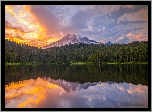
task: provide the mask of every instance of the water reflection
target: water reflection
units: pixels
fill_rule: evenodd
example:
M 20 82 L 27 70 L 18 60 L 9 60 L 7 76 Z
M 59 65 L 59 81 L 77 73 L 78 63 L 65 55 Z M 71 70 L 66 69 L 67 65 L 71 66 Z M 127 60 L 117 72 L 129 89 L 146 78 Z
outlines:
M 50 92 L 56 93 L 54 95 L 63 90 L 60 86 L 53 84 L 46 80 L 39 78 L 38 78 L 35 80 L 33 79 L 21 81 L 12 83 L 8 85 L 6 85 L 5 90 L 6 107 L 34 107 L 46 98 L 46 96 L 45 95 L 49 88 L 51 90 Z M 51 94 L 50 96 L 52 96 L 52 93 Z
M 6 85 L 5 90 L 5 107 L 8 108 L 12 107 L 13 108 L 66 108 L 133 108 L 148 107 L 148 87 L 140 84 L 136 85 L 129 83 L 104 82 L 84 83 L 75 82 L 71 82 L 64 80 L 59 80 L 51 79 L 50 77 L 46 78 L 42 77 L 44 78 L 41 78 L 26 80 L 12 83 L 8 85 Z
M 101 82 L 109 81 L 121 83 L 119 82 L 125 82 L 129 83 L 136 84 L 148 85 L 148 65 L 101 65 L 100 67 L 98 66 L 78 66 L 58 65 L 39 65 L 37 66 L 9 66 L 5 67 L 5 84 L 9 84 L 11 82 L 15 82 L 23 80 L 34 79 L 35 79 L 38 77 L 50 77 L 53 79 L 63 79 L 72 82 L 80 82 L 78 83 L 92 82 L 90 83 L 96 82 L 103 81 Z

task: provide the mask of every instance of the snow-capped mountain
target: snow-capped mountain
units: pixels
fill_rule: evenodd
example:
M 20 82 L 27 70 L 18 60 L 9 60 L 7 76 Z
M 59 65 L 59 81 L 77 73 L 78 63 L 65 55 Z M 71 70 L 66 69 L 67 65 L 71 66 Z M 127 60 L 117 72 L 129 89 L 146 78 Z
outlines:
M 44 46 L 43 45 L 43 49 L 49 48 L 52 47 L 58 47 L 66 45 L 78 43 L 82 43 L 91 44 L 91 43 L 96 44 L 100 44 L 100 42 L 97 42 L 93 40 L 90 40 L 86 37 L 82 37 L 78 35 L 73 35 L 69 34 L 65 36 L 61 39 L 55 42 L 48 44 L 50 45 Z

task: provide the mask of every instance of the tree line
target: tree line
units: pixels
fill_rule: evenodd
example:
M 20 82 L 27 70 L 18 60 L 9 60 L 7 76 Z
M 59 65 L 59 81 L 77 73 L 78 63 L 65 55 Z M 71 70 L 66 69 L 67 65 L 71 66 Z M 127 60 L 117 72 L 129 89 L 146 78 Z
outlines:
M 131 43 L 125 44 L 114 44 L 110 45 L 98 44 L 88 44 L 82 43 L 76 44 L 72 44 L 59 47 L 54 47 L 46 49 L 39 48 L 27 45 L 28 44 L 22 44 L 10 41 L 5 39 L 5 63 L 22 63 L 27 62 L 38 63 L 36 62 L 45 63 L 64 63 L 77 62 L 96 63 L 103 63 L 107 62 L 116 63 L 127 63 L 132 62 L 130 63 L 144 62 L 148 62 L 148 41 L 144 41 L 138 42 L 140 41 L 135 41 Z

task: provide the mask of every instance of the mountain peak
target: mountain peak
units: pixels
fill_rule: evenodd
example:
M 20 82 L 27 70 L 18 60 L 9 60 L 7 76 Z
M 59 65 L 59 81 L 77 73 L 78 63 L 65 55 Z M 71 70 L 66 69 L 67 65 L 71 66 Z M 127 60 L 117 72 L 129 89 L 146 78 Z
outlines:
M 48 45 L 43 47 L 43 49 L 44 49 L 52 47 L 58 47 L 66 45 L 78 43 L 81 43 L 92 44 L 90 43 L 95 44 L 100 44 L 100 43 L 93 40 L 90 40 L 86 37 L 82 37 L 78 35 L 70 34 L 68 34 L 61 39 L 55 42 L 51 43 Z
M 105 43 L 105 45 L 109 45 L 113 44 L 113 43 L 109 41 L 108 43 Z

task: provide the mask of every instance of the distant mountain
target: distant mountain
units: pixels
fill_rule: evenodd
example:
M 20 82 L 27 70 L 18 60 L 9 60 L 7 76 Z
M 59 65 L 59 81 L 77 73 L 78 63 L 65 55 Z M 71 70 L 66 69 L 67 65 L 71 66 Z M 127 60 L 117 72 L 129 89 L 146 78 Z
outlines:
M 80 37 L 82 36 L 68 34 L 68 35 L 65 36 L 61 39 L 55 42 L 49 44 L 49 45 L 42 47 L 44 49 L 52 47 L 58 47 L 66 45 L 78 43 L 81 43 L 92 44 L 90 43 L 95 44 L 100 44 L 100 42 L 97 42 L 93 40 L 90 40 L 86 37 Z
M 110 45 L 114 44 L 109 41 L 108 43 L 105 43 L 105 45 Z

